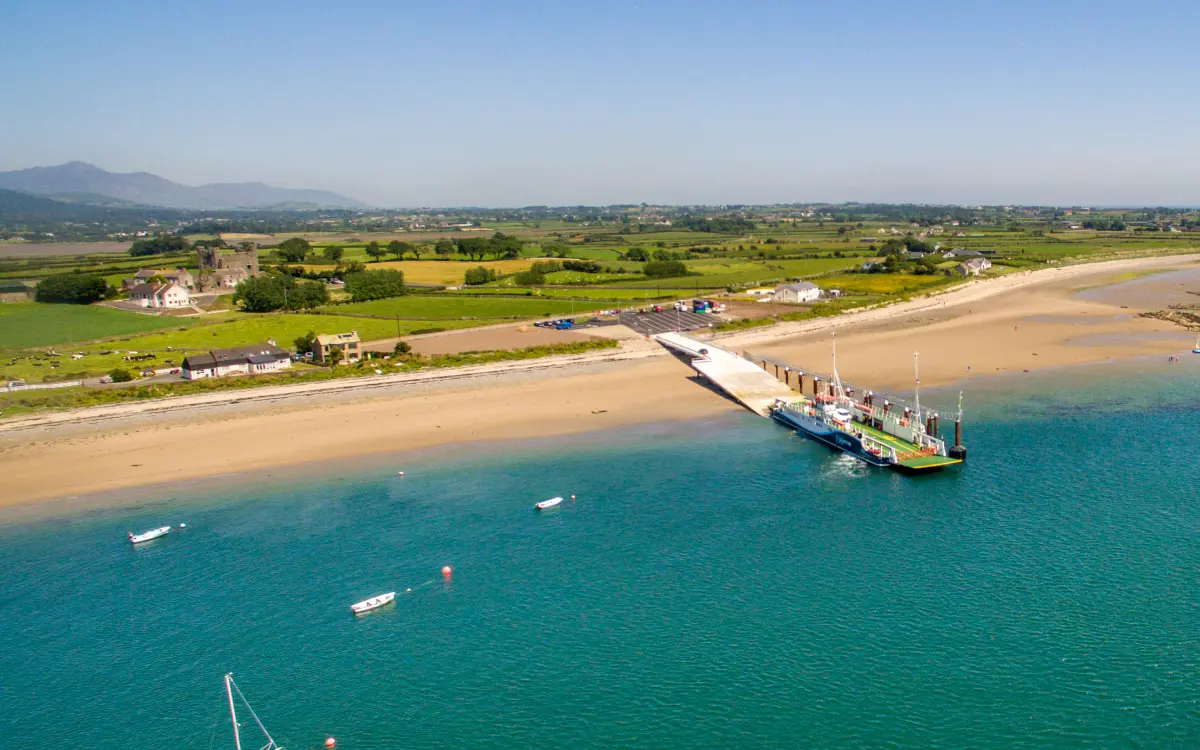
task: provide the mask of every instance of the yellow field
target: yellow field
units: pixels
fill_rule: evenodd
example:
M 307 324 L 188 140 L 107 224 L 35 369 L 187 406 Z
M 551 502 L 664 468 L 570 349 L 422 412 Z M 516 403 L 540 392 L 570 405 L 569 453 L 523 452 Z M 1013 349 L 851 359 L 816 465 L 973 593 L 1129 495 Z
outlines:
M 269 234 L 251 233 L 223 233 L 219 235 L 221 239 L 227 241 L 273 240 L 274 236 Z
M 533 259 L 510 260 L 474 262 L 468 261 L 440 261 L 424 260 L 388 261 L 366 264 L 369 271 L 390 268 L 402 271 L 406 281 L 411 283 L 457 285 L 463 283 L 466 270 L 480 266 L 494 270 L 499 274 L 509 274 L 527 270 L 532 266 Z M 310 270 L 335 268 L 332 264 L 314 264 L 308 263 L 305 267 Z

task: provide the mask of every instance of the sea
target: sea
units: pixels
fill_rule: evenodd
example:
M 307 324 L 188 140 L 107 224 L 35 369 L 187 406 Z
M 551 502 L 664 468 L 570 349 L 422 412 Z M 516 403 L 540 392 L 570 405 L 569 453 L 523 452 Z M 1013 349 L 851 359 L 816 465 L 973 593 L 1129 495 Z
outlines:
M 959 469 L 917 478 L 870 468 L 733 407 L 723 418 L 632 427 L 563 439 L 440 447 L 37 504 L 0 513 L 0 737 L 11 748 L 233 748 L 223 676 L 230 673 L 276 743 L 288 749 L 319 748 L 331 736 L 340 748 L 966 748 L 1195 747 L 1200 745 L 1200 408 L 1200 355 L 1175 364 L 1166 357 L 973 379 L 963 387 L 968 461 Z M 392 590 L 395 604 L 355 618 L 348 605 Z M 267 743 L 239 698 L 237 705 L 245 748 Z M 169 536 L 133 549 L 124 534 L 169 524 Z M 957 408 L 958 387 L 922 393 L 945 414 Z M 536 512 L 532 503 L 558 495 L 569 498 L 555 510 Z

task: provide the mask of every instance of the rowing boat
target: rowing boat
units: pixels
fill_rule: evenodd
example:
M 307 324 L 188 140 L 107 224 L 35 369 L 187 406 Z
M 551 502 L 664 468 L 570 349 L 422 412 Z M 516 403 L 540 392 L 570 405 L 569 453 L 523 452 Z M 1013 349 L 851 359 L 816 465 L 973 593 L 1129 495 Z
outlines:
M 146 542 L 168 534 L 170 530 L 170 526 L 164 526 L 144 532 L 141 534 L 136 535 L 128 531 L 128 541 L 132 544 L 136 544 Z
M 395 597 L 395 592 L 389 592 L 351 605 L 350 608 L 354 614 L 361 614 L 384 606 L 392 602 Z
M 545 510 L 557 506 L 563 501 L 563 497 L 557 497 L 536 503 L 534 506 L 536 510 Z

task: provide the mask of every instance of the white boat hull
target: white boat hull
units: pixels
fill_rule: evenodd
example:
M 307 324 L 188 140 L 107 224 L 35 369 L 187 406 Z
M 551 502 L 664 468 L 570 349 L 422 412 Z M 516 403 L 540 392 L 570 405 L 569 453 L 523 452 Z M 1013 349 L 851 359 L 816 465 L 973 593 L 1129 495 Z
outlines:
M 539 502 L 534 504 L 535 510 L 543 510 L 555 507 L 563 501 L 563 497 L 556 497 L 551 499 Z
M 166 535 L 170 530 L 170 526 L 165 526 L 136 535 L 129 533 L 128 540 L 131 544 L 137 544 L 153 540 Z
M 354 614 L 362 614 L 382 607 L 394 601 L 395 596 L 395 592 L 389 592 L 349 606 Z

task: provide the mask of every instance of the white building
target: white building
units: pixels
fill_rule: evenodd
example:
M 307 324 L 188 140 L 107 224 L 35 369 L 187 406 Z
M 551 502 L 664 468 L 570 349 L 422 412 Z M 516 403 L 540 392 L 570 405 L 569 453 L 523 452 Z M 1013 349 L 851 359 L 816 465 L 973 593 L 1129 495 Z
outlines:
M 187 290 L 172 282 L 166 283 L 141 283 L 130 289 L 129 296 L 130 300 L 147 308 L 182 308 L 191 305 L 191 298 Z
M 993 264 L 986 258 L 978 257 L 980 258 L 972 258 L 964 262 L 957 265 L 956 269 L 960 275 L 967 276 L 978 276 L 981 272 L 991 268 Z
M 776 286 L 774 291 L 773 300 L 777 302 L 792 303 L 812 302 L 817 300 L 821 294 L 818 286 L 810 282 L 798 282 Z
M 192 355 L 184 358 L 182 373 L 184 379 L 192 380 L 238 374 L 265 374 L 289 368 L 291 364 L 291 357 L 289 353 L 269 342 L 251 345 L 213 350 L 206 354 Z

